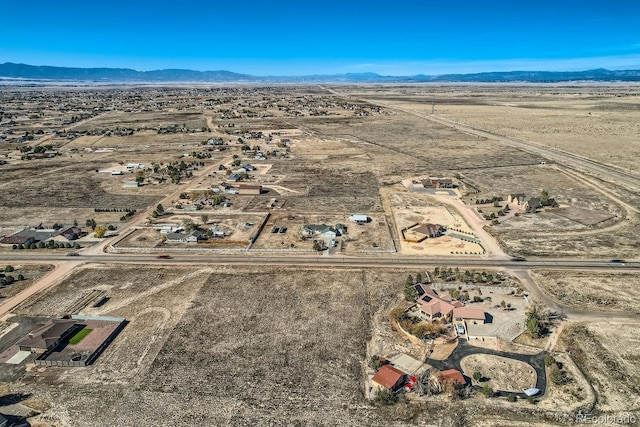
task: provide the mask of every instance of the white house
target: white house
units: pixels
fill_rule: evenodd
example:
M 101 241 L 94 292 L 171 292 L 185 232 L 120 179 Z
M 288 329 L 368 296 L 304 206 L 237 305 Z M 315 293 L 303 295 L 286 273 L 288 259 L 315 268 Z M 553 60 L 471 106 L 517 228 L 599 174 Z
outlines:
M 165 242 L 170 244 L 179 243 L 196 244 L 200 240 L 202 240 L 202 232 L 199 230 L 194 230 L 187 233 L 168 233 Z
M 367 215 L 361 214 L 354 214 L 349 217 L 349 219 L 352 221 L 358 223 L 366 223 L 369 221 L 369 217 Z

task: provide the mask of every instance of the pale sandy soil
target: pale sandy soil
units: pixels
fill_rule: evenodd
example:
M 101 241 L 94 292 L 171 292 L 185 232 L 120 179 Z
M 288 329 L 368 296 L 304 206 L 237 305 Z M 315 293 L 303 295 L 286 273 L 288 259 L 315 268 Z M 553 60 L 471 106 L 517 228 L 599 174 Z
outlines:
M 519 393 L 528 388 L 535 387 L 537 378 L 535 370 L 529 364 L 512 359 L 490 355 L 479 355 L 468 356 L 462 359 L 461 366 L 465 375 L 473 379 L 474 372 L 480 372 L 487 381 L 483 381 L 479 383 L 474 380 L 474 383 L 484 386 L 488 385 L 495 391 L 501 390 Z
M 640 274 L 634 273 L 559 271 L 532 271 L 530 274 L 537 284 L 552 296 L 556 300 L 561 303 L 575 308 L 627 313 L 640 313 Z
M 559 348 L 570 352 L 571 357 L 585 375 L 595 390 L 597 397 L 596 409 L 603 411 L 617 412 L 640 411 L 640 392 L 639 388 L 640 380 L 640 339 L 637 333 L 640 324 L 636 321 L 598 321 L 586 323 L 569 325 L 565 327 L 559 341 Z

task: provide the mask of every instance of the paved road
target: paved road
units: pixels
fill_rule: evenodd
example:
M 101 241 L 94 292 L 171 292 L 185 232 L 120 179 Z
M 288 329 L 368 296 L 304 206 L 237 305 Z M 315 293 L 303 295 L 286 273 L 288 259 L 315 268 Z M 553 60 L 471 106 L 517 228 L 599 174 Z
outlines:
M 456 369 L 462 372 L 461 363 L 462 359 L 471 355 L 482 354 L 499 356 L 516 360 L 526 363 L 532 366 L 537 374 L 536 387 L 542 392 L 534 397 L 542 397 L 546 391 L 547 381 L 544 360 L 548 353 L 544 351 L 534 355 L 512 353 L 479 347 L 473 346 L 469 344 L 464 340 L 460 340 L 458 345 L 448 359 L 442 361 L 430 359 L 425 360 L 428 364 L 439 370 Z M 517 394 L 519 398 L 526 399 L 528 396 L 524 392 L 518 393 L 496 390 L 496 395 L 502 395 Z M 479 389 L 479 385 L 473 387 Z
M 510 259 L 431 257 L 408 257 L 397 255 L 352 256 L 295 255 L 264 255 L 248 251 L 235 254 L 209 253 L 176 253 L 169 259 L 158 259 L 156 255 L 144 254 L 81 254 L 76 257 L 70 257 L 60 254 L 32 253 L 21 251 L 0 254 L 0 263 L 5 262 L 55 262 L 72 261 L 114 263 L 202 264 L 275 265 L 312 266 L 379 267 L 424 267 L 447 266 L 465 268 L 505 268 L 515 271 L 519 271 L 535 269 L 629 271 L 640 271 L 640 260 L 628 260 L 618 263 L 613 263 L 609 260 L 595 259 L 549 259 L 518 261 Z

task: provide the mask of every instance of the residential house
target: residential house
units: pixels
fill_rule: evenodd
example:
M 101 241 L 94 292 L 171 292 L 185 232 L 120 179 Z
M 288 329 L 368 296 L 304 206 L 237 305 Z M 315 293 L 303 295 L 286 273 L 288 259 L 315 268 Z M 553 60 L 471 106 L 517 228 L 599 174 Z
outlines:
M 472 321 L 476 323 L 484 324 L 486 317 L 484 310 L 465 306 L 463 307 L 458 307 L 454 308 L 453 313 L 453 319 L 456 321 Z
M 196 244 L 203 239 L 203 233 L 199 230 L 193 230 L 186 233 L 168 233 L 166 238 L 165 243 L 172 244 Z
M 441 387 L 447 383 L 453 384 L 457 388 L 464 387 L 467 383 L 462 373 L 455 369 L 448 369 L 450 370 L 441 371 L 435 374 L 437 380 Z
M 238 187 L 238 194 L 243 195 L 260 195 L 262 191 L 262 186 L 260 185 L 256 185 L 240 184 Z
M 453 180 L 449 178 L 442 178 L 430 177 L 422 181 L 423 188 L 431 188 L 435 189 L 444 188 L 454 188 Z
M 41 354 L 57 346 L 66 339 L 71 337 L 78 331 L 84 327 L 84 325 L 79 325 L 73 320 L 55 320 L 32 332 L 25 338 L 17 343 L 21 351 L 29 351 L 33 353 Z
M 369 223 L 369 218 L 367 215 L 361 214 L 354 214 L 350 216 L 349 219 L 350 220 L 359 224 Z
M 373 385 L 379 389 L 384 389 L 394 391 L 400 388 L 404 383 L 406 374 L 402 371 L 390 365 L 383 365 L 376 373 L 373 377 L 372 380 Z
M 429 238 L 433 238 L 440 237 L 444 233 L 445 229 L 443 226 L 438 224 L 425 223 L 421 225 L 410 230 L 413 232 L 425 235 Z
M 418 307 L 422 314 L 426 316 L 430 321 L 441 320 L 445 322 L 458 321 L 471 321 L 484 323 L 486 318 L 484 310 L 467 307 L 461 302 L 453 299 L 448 295 L 440 295 L 428 285 L 418 284 L 414 286 L 418 295 L 417 302 Z
M 524 204 L 523 207 L 526 213 L 536 213 L 542 206 L 539 198 L 532 198 Z
M 227 176 L 226 180 L 229 182 L 236 182 L 242 179 L 242 176 L 238 173 L 233 173 L 228 176 Z
M 514 203 L 517 205 L 521 205 L 525 203 L 525 199 L 526 197 L 524 193 L 512 193 L 507 196 L 507 202 L 510 203 Z
M 338 234 L 337 229 L 325 224 L 307 224 L 303 226 L 302 232 L 303 236 L 310 237 L 317 236 L 321 236 L 326 239 L 334 239 Z
M 0 239 L 0 244 L 5 244 L 10 245 L 17 244 L 30 245 L 42 241 L 46 241 L 52 239 L 56 241 L 71 241 L 77 239 L 82 231 L 81 229 L 75 226 L 61 226 L 58 228 L 26 228 L 12 235 Z

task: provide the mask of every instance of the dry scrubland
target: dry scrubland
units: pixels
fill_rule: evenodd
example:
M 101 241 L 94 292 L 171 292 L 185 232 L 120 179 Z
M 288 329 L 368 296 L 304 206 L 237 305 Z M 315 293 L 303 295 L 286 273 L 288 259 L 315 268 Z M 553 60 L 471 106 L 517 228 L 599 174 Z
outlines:
M 524 191 L 531 197 L 546 187 L 551 196 L 582 209 L 594 209 L 598 218 L 626 214 L 608 194 L 626 202 L 637 209 L 640 204 L 639 195 L 595 178 L 588 178 L 594 185 L 590 187 L 568 176 L 538 165 L 544 158 L 442 126 L 402 111 L 413 111 L 423 115 L 430 115 L 434 101 L 436 115 L 502 135 L 538 142 L 580 154 L 628 170 L 634 171 L 639 150 L 636 142 L 640 104 L 637 88 L 620 86 L 584 87 L 533 86 L 430 85 L 424 86 L 377 88 L 354 87 L 336 88 L 340 92 L 391 108 L 397 115 L 378 119 L 377 124 L 392 129 L 391 122 L 401 119 L 406 125 L 413 124 L 412 129 L 406 129 L 395 137 L 412 150 L 407 152 L 380 128 L 377 133 L 385 136 L 384 145 L 395 145 L 400 153 L 415 159 L 427 152 L 423 165 L 436 163 L 431 170 L 447 170 L 461 172 L 470 189 L 479 192 L 470 196 L 506 195 L 509 191 Z M 525 256 L 589 256 L 634 257 L 640 255 L 640 225 L 634 215 L 622 225 L 605 230 L 614 220 L 592 226 L 588 224 L 595 217 L 591 212 L 566 212 L 544 213 L 533 218 L 517 218 L 495 228 L 495 233 L 509 253 Z M 360 127 L 369 132 L 376 131 L 376 121 Z M 403 167 L 390 163 L 398 169 L 413 169 L 414 162 Z M 429 139 L 429 130 L 439 137 L 435 142 Z M 546 233 L 548 229 L 565 231 L 561 233 Z
M 110 299 L 104 306 L 83 308 L 80 313 L 126 317 L 131 322 L 94 365 L 82 369 L 60 368 L 32 369 L 21 382 L 11 386 L 11 391 L 28 393 L 48 408 L 38 420 L 61 426 L 92 425 L 156 425 L 176 424 L 203 425 L 395 425 L 435 423 L 439 425 L 468 425 L 488 410 L 478 402 L 466 405 L 438 400 L 429 403 L 378 407 L 363 400 L 364 366 L 367 344 L 374 330 L 384 327 L 390 307 L 398 301 L 406 271 L 320 270 L 267 268 L 110 266 L 92 265 L 79 270 L 61 284 L 22 305 L 18 312 L 27 315 L 60 315 L 92 289 L 107 290 Z M 511 410 L 490 406 L 491 413 L 511 417 Z M 521 409 L 515 419 L 526 419 L 529 408 Z
M 479 85 L 458 86 L 454 85 L 430 86 L 394 88 L 388 91 L 364 90 L 349 90 L 352 95 L 405 107 L 424 113 L 431 113 L 434 102 L 437 115 L 495 133 L 538 142 L 596 159 L 602 162 L 618 165 L 626 169 L 635 169 L 638 157 L 637 136 L 640 132 L 640 91 L 636 86 L 615 85 L 562 87 L 557 85 L 514 86 L 502 85 L 483 86 Z
M 640 274 L 634 273 L 612 273 L 561 271 L 537 271 L 530 274 L 538 285 L 551 295 L 554 299 L 567 306 L 580 309 L 592 309 L 606 311 L 640 314 Z
M 622 321 L 592 322 L 588 324 L 576 324 L 565 327 L 559 341 L 560 345 L 566 350 L 570 352 L 572 358 L 583 372 L 596 392 L 597 397 L 595 409 L 604 413 L 618 414 L 628 412 L 640 414 L 640 339 L 637 333 L 640 323 L 631 321 Z

